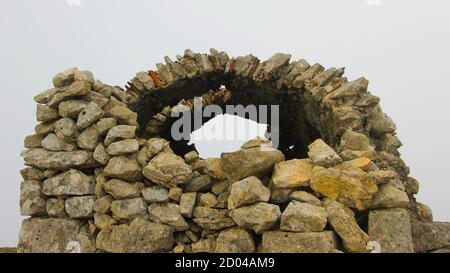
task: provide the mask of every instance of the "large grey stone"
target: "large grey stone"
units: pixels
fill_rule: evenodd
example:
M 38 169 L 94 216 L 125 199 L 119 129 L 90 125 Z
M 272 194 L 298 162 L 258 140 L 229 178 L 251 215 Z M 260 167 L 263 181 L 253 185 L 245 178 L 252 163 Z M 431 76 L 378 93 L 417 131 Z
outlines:
M 185 217 L 190 218 L 192 217 L 192 213 L 196 202 L 197 194 L 196 192 L 190 192 L 188 193 L 183 193 L 180 198 L 180 213 Z
M 371 241 L 377 241 L 381 247 L 381 252 L 386 253 L 391 253 L 414 252 L 409 213 L 406 209 L 396 208 L 395 209 L 373 210 L 369 213 L 369 236 Z
M 51 151 L 73 151 L 77 149 L 77 146 L 71 143 L 68 143 L 58 137 L 57 136 L 57 135 L 53 133 L 48 135 L 42 140 L 41 145 L 44 148 Z
M 93 168 L 99 166 L 99 163 L 94 160 L 91 152 L 83 150 L 79 150 L 68 152 L 62 151 L 58 152 L 48 151 L 44 149 L 39 148 L 35 149 L 28 149 L 21 153 L 21 156 L 24 158 L 25 164 L 31 166 L 39 168 L 62 170 L 68 169 L 73 167 L 82 168 Z
M 220 160 L 220 165 L 222 170 L 231 175 L 233 179 L 238 180 L 251 176 L 255 176 L 260 177 L 266 175 L 271 172 L 274 164 L 284 160 L 284 155 L 279 151 L 275 149 L 265 148 L 253 148 L 249 149 L 242 149 L 236 152 L 228 153 L 223 153 Z
M 308 150 L 308 155 L 311 159 L 314 165 L 317 165 L 326 167 L 330 167 L 338 164 L 342 162 L 342 160 L 336 152 L 321 139 L 317 139 L 312 143 L 308 146 L 309 152 Z
M 340 237 L 346 250 L 349 252 L 367 252 L 367 244 L 369 241 L 369 237 L 358 225 L 353 215 L 349 213 L 345 209 L 343 204 L 332 199 L 327 198 L 323 203 L 327 213 L 327 217 L 328 221 L 335 231 Z
M 226 210 L 220 209 L 216 209 L 204 207 L 195 207 L 193 213 L 194 222 L 198 225 L 205 230 L 220 230 L 229 227 L 235 226 L 236 224 L 228 215 Z
M 111 156 L 127 154 L 137 152 L 139 149 L 139 144 L 137 140 L 135 139 L 123 139 L 125 140 L 118 141 L 111 144 L 106 148 L 106 152 Z
M 332 231 L 299 233 L 278 231 L 268 231 L 263 233 L 260 248 L 258 252 L 267 253 L 329 253 L 336 249 L 338 242 L 336 234 Z
M 111 205 L 111 210 L 113 214 L 113 217 L 119 219 L 133 219 L 139 216 L 142 216 L 147 215 L 147 205 L 143 199 L 141 198 L 132 198 L 134 199 L 114 200 Z
M 407 194 L 403 191 L 390 184 L 384 184 L 379 187 L 377 193 L 373 197 L 371 208 L 385 208 L 406 207 L 409 205 L 409 199 Z
M 316 206 L 306 203 L 295 201 L 291 201 L 287 207 L 283 212 L 281 216 L 280 229 L 284 231 L 301 232 L 314 232 L 323 231 L 327 222 L 327 214 L 324 208 Z
M 111 158 L 108 163 L 104 169 L 104 175 L 108 177 L 115 178 L 131 182 L 138 181 L 142 180 L 142 175 L 141 168 L 134 157 L 130 155 L 122 155 L 120 156 L 116 156 Z
M 28 218 L 23 221 L 19 237 L 18 252 L 21 253 L 53 253 L 70 252 L 70 242 L 77 242 L 79 245 L 82 253 L 96 251 L 94 238 L 88 231 L 86 226 L 83 226 L 83 221 L 63 219 Z
M 214 252 L 221 253 L 251 253 L 255 252 L 255 244 L 252 233 L 247 230 L 240 228 L 233 227 L 228 229 L 222 230 L 219 234 L 217 238 Z
M 364 210 L 370 207 L 371 202 L 373 195 L 377 192 L 378 188 L 369 175 L 360 169 L 356 168 L 346 169 L 314 167 L 310 183 L 310 187 L 316 192 L 322 195 L 336 200 L 343 203 L 349 207 L 356 208 L 359 210 Z
M 20 209 L 21 215 L 25 216 L 30 215 L 44 215 L 46 212 L 46 201 L 45 197 L 42 193 L 42 182 L 34 180 L 28 180 L 22 182 L 20 188 L 21 193 L 20 194 Z
M 72 218 L 89 218 L 93 216 L 94 212 L 94 204 L 96 197 L 94 196 L 75 196 L 77 197 L 72 197 L 66 200 L 65 204 L 65 208 L 68 215 Z
M 71 67 L 60 72 L 53 77 L 52 81 L 54 86 L 57 87 L 65 86 L 70 84 L 74 81 L 74 77 L 75 73 L 79 70 L 75 67 Z
M 268 202 L 270 197 L 270 192 L 269 188 L 265 187 L 259 179 L 255 176 L 251 176 L 236 182 L 232 184 L 230 194 L 228 198 L 228 209 L 233 209 L 241 207 L 247 205 L 253 204 L 257 202 Z
M 94 102 L 90 102 L 78 116 L 77 125 L 77 126 L 81 128 L 85 128 L 92 124 L 98 120 L 103 117 L 104 113 L 102 109 L 95 103 Z
M 235 209 L 229 212 L 232 219 L 236 222 L 239 227 L 246 228 L 254 230 L 258 235 L 273 228 L 278 223 L 280 219 L 281 213 L 279 206 L 277 205 L 265 203 L 260 202 L 255 204 Z
M 412 237 L 414 245 L 414 250 L 417 252 L 427 252 L 444 248 L 450 246 L 450 223 L 446 222 L 440 222 L 426 223 L 413 221 L 411 223 L 412 233 Z
M 151 223 L 150 221 L 139 218 L 137 218 L 128 225 L 126 224 L 110 226 L 100 231 L 96 239 L 97 248 L 108 252 L 123 253 L 140 253 L 163 252 L 171 250 L 174 242 L 173 237 L 174 228 L 166 225 Z
M 279 188 L 295 188 L 303 186 L 307 186 L 309 181 L 311 177 L 313 166 L 311 160 L 307 159 L 295 159 L 291 160 L 285 161 L 275 164 L 272 176 L 272 180 L 275 186 Z
M 94 194 L 95 186 L 95 180 L 93 176 L 87 176 L 82 172 L 75 169 L 70 170 L 46 179 L 43 183 L 43 191 L 46 195 L 50 196 L 85 195 Z
M 133 198 L 140 197 L 141 193 L 141 190 L 145 187 L 144 184 L 139 182 L 131 183 L 116 179 L 111 179 L 103 185 L 103 187 L 105 191 L 116 199 L 129 199 Z
M 54 125 L 54 131 L 57 137 L 66 142 L 71 143 L 76 141 L 79 134 L 79 129 L 76 125 L 76 124 L 72 119 L 68 118 L 62 118 L 57 121 Z
M 149 218 L 154 222 L 159 223 L 163 223 L 173 227 L 178 231 L 183 231 L 189 229 L 189 226 L 180 213 L 180 206 L 172 203 L 153 203 L 148 208 Z
M 143 175 L 150 180 L 155 183 L 169 188 L 176 185 L 180 184 L 184 184 L 188 182 L 192 178 L 193 174 L 191 167 L 185 163 L 185 161 L 179 156 L 172 153 L 160 153 L 152 158 L 147 166 L 143 170 Z
M 104 143 L 107 147 L 109 145 L 118 139 L 126 139 L 135 138 L 136 126 L 121 125 L 117 125 L 108 130 Z
M 90 91 L 91 87 L 91 83 L 90 83 L 86 81 L 75 81 L 66 88 L 65 88 L 59 92 L 55 93 L 47 104 L 48 105 L 54 107 L 56 107 L 59 103 L 63 101 L 71 98 L 85 95 Z
M 160 186 L 151 186 L 153 187 L 149 187 L 145 188 L 141 191 L 144 199 L 147 203 L 157 203 L 168 202 L 169 200 L 169 191 L 167 188 Z
M 58 107 L 58 111 L 60 116 L 66 118 L 78 119 L 77 118 L 80 112 L 84 110 L 88 103 L 87 101 L 74 99 L 73 100 L 69 100 L 61 102 Z
M 86 128 L 78 135 L 77 140 L 77 145 L 82 149 L 93 151 L 97 146 L 99 142 L 100 138 L 99 139 L 100 136 L 98 132 L 96 124 L 92 124 Z

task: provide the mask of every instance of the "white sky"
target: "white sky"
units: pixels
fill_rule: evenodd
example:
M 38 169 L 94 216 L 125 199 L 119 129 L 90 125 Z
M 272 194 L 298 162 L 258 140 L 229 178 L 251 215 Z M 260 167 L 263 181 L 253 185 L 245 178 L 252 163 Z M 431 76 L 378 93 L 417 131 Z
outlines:
M 2 88 L 0 96 L 2 102 L 0 121 L 2 125 L 1 188 L 0 195 L 1 221 L 0 246 L 16 245 L 20 220 L 18 204 L 20 177 L 18 172 L 23 166 L 19 154 L 22 149 L 24 136 L 33 132 L 35 108 L 32 96 L 51 87 L 52 76 L 61 70 L 73 66 L 92 71 L 97 78 L 109 84 L 124 85 L 136 72 L 152 68 L 167 55 L 173 58 L 187 47 L 199 52 L 207 52 L 212 47 L 227 51 L 232 57 L 252 53 L 263 60 L 278 52 L 291 53 L 294 59 L 306 58 L 310 63 L 318 62 L 327 67 L 346 67 L 346 75 L 351 80 L 363 75 L 370 80 L 370 90 L 381 99 L 383 110 L 390 115 L 397 124 L 398 134 L 404 145 L 401 152 L 412 173 L 421 183 L 418 200 L 431 206 L 437 220 L 450 220 L 450 183 L 447 172 L 450 168 L 449 154 L 450 112 L 448 104 L 450 93 L 447 82 L 450 59 L 450 18 L 448 14 L 450 2 L 445 0 L 422 1 L 406 0 L 321 0 L 299 1 L 231 0 L 223 1 L 201 0 L 180 1 L 118 0 L 81 0 L 80 5 L 68 5 L 80 0 L 1 0 L 0 5 L 0 77 Z

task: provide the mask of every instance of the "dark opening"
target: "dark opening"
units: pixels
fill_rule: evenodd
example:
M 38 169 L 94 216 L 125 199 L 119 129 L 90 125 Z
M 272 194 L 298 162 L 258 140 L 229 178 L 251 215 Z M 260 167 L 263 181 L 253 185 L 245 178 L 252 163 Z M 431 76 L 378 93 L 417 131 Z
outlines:
M 182 99 L 187 100 L 200 96 L 208 91 L 217 92 L 223 84 L 232 95 L 226 102 L 218 101 L 214 102 L 225 112 L 225 105 L 279 105 L 279 150 L 285 154 L 286 159 L 297 158 L 303 158 L 307 156 L 307 147 L 311 142 L 320 137 L 320 133 L 307 121 L 304 111 L 302 94 L 298 92 L 294 93 L 283 90 L 278 90 L 272 82 L 263 85 L 232 75 L 225 75 L 218 73 L 211 73 L 197 78 L 177 81 L 166 88 L 160 88 L 143 95 L 139 101 L 130 106 L 138 113 L 139 130 L 138 135 L 145 138 L 159 136 L 169 140 L 175 153 L 182 155 L 195 149 L 195 145 L 189 145 L 187 140 L 176 141 L 171 138 L 171 126 L 178 119 L 169 118 L 163 122 L 163 126 L 157 133 L 146 131 L 148 123 L 167 106 L 173 107 L 179 103 Z M 212 118 L 203 118 L 203 124 Z M 192 122 L 192 132 L 197 130 Z M 272 120 L 269 114 L 268 122 L 269 126 Z M 267 131 L 271 132 L 270 126 Z

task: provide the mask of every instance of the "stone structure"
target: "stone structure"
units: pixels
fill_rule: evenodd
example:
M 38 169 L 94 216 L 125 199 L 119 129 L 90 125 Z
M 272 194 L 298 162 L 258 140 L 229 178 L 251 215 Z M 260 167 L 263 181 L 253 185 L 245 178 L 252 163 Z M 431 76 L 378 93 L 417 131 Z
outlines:
M 25 151 L 21 154 L 27 167 L 21 171 L 21 214 L 30 217 L 22 222 L 18 252 L 347 252 L 444 252 L 450 247 L 450 225 L 446 223 L 433 223 L 431 211 L 426 205 L 416 202 L 414 196 L 418 191 L 418 182 L 412 178 L 397 149 L 401 146 L 394 123 L 379 107 L 379 98 L 368 92 L 368 82 L 364 77 L 349 82 L 343 75 L 345 69 L 326 69 L 319 64 L 311 65 L 304 60 L 290 62 L 290 55 L 278 53 L 264 62 L 252 55 L 229 58 L 226 53 L 212 49 L 210 54 L 199 54 L 188 50 L 174 62 L 166 56 L 166 64 L 157 64 L 157 71 L 139 72 L 124 89 L 99 82 L 90 72 L 70 68 L 53 77 L 54 87 L 34 97 L 37 104 L 35 133 L 25 138 Z M 258 139 L 245 143 L 239 151 L 224 154 L 219 158 L 202 159 L 185 141 L 174 141 L 170 136 L 171 111 L 178 109 L 192 109 L 194 96 L 201 96 L 204 104 L 280 105 L 279 149 L 270 148 L 266 141 Z

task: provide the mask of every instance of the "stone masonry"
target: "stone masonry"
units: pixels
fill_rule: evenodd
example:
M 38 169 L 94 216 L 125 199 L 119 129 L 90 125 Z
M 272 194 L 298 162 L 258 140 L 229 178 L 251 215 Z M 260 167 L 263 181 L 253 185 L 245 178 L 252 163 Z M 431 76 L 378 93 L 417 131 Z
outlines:
M 450 224 L 433 222 L 431 209 L 413 198 L 418 191 L 418 182 L 412 178 L 398 151 L 401 143 L 397 137 L 395 124 L 379 107 L 379 98 L 368 92 L 368 82 L 364 77 L 349 82 L 344 76 L 344 68 L 325 68 L 318 64 L 310 64 L 304 60 L 290 61 L 290 55 L 278 53 L 264 62 L 252 55 L 229 58 L 226 53 L 211 49 L 210 54 L 201 54 L 187 50 L 174 61 L 165 56 L 166 64 L 156 64 L 157 69 L 138 73 L 124 88 L 108 85 L 96 80 L 91 72 L 70 68 L 59 73 L 52 79 L 54 87 L 35 96 L 37 124 L 32 135 L 25 137 L 25 150 L 21 154 L 27 167 L 20 171 L 22 176 L 20 204 L 22 216 L 31 216 L 23 221 L 18 246 L 18 252 L 166 252 L 181 253 L 215 252 L 238 253 L 263 252 L 325 253 L 348 252 L 450 252 Z M 174 141 L 170 135 L 170 127 L 174 121 L 169 113 L 183 109 L 192 110 L 194 96 L 200 96 L 204 105 L 249 104 L 280 104 L 280 128 L 269 128 L 280 132 L 280 144 L 277 150 L 265 139 L 256 139 L 246 142 L 238 151 L 222 154 L 220 158 L 203 159 L 184 141 Z

